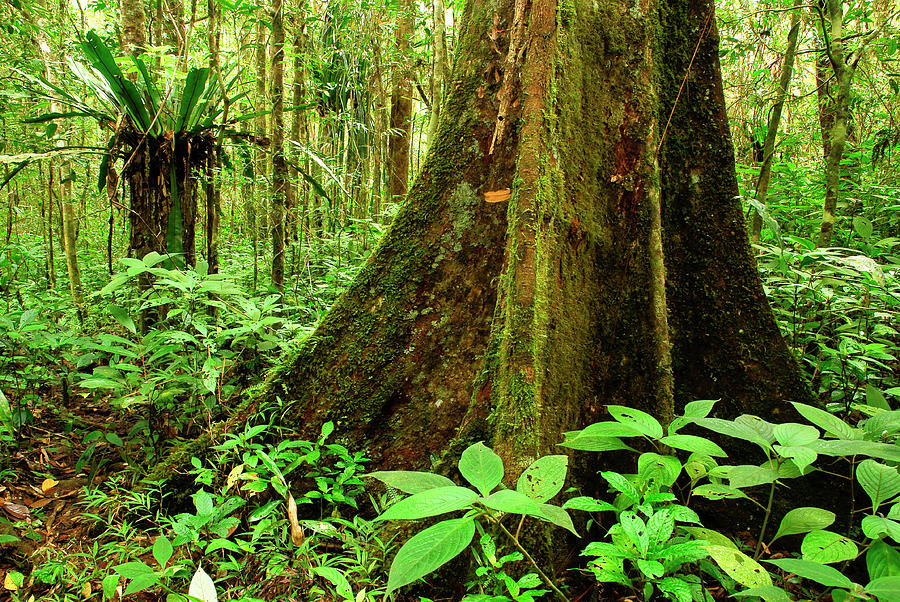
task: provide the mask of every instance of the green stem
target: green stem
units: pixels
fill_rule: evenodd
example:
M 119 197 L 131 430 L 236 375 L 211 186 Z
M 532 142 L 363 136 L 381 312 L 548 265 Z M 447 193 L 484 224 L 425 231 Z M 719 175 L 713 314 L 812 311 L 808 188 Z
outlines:
M 763 540 L 769 519 L 770 519 L 776 485 L 774 480 L 771 485 L 768 501 L 766 508 L 764 520 L 761 529 L 754 555 L 754 560 L 757 560 L 760 556 L 763 543 Z
M 509 531 L 496 519 L 494 519 L 495 524 L 508 536 L 515 546 L 532 565 L 546 584 L 565 602 L 569 602 L 567 597 L 556 587 L 552 581 L 542 570 L 526 549 L 522 547 L 517 538 Z

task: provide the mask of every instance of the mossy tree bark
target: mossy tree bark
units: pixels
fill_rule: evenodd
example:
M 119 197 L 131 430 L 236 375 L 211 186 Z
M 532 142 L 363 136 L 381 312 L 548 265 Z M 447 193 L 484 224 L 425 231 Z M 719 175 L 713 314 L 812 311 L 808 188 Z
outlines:
M 363 271 L 310 337 L 285 356 L 256 397 L 288 401 L 284 420 L 311 437 L 322 422 L 333 419 L 349 444 L 364 448 L 377 466 L 424 468 L 454 441 L 489 440 L 513 467 L 555 448 L 563 432 L 598 419 L 610 403 L 641 407 L 667 418 L 684 402 L 698 398 L 723 398 L 720 413 L 773 415 L 789 400 L 810 401 L 810 395 L 768 309 L 755 267 L 738 202 L 732 148 L 724 106 L 712 4 L 706 0 L 661 0 L 640 3 L 636 11 L 623 1 L 598 6 L 585 0 L 470 0 L 464 10 L 455 69 L 438 135 L 404 208 Z

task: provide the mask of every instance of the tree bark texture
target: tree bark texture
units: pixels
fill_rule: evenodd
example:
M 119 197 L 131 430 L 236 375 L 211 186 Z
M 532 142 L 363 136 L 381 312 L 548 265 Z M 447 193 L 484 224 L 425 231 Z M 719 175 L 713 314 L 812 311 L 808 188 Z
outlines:
M 389 190 L 389 198 L 395 202 L 402 202 L 407 195 L 410 164 L 412 113 L 412 84 L 409 65 L 410 38 L 414 29 L 413 16 L 414 4 L 409 0 L 401 0 L 399 6 L 400 13 L 395 38 L 396 51 L 399 55 L 393 70 L 393 84 L 391 98 L 389 148 L 388 154 Z
M 122 48 L 125 53 L 134 55 L 142 53 L 146 47 L 147 43 L 147 38 L 146 21 L 144 7 L 142 0 L 120 0 L 120 21 L 122 29 Z

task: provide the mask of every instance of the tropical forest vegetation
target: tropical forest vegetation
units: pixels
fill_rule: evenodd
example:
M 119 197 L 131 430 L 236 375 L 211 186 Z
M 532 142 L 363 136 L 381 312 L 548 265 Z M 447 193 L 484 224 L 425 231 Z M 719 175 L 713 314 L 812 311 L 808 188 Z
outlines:
M 900 8 L 889 0 L 219 0 L 2 0 L 0 12 L 0 601 L 466 601 L 900 601 Z

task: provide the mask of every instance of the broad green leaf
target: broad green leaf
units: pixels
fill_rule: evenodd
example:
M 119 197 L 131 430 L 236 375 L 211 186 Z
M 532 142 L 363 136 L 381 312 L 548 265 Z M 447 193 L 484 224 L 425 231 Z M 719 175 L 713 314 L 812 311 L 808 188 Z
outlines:
M 475 532 L 475 525 L 472 517 L 443 521 L 418 533 L 407 541 L 398 552 L 391 565 L 387 587 L 387 594 L 413 582 L 422 577 L 431 573 L 463 551 L 470 544 Z
M 501 458 L 481 442 L 479 442 L 467 448 L 461 455 L 459 463 L 459 469 L 462 476 L 480 492 L 482 496 L 488 496 L 493 489 L 501 482 L 504 474 L 504 468 Z
M 623 511 L 619 517 L 619 524 L 623 532 L 632 542 L 642 556 L 646 554 L 648 550 L 650 542 L 650 536 L 645 522 L 632 511 Z
M 696 418 L 706 418 L 718 400 L 696 400 L 690 402 L 685 405 L 683 415 L 684 417 L 693 419 Z
M 895 467 L 890 467 L 867 458 L 856 467 L 856 478 L 872 502 L 873 512 L 877 511 L 878 507 L 887 500 L 892 498 L 900 492 L 900 475 Z
M 873 539 L 879 539 L 886 535 L 898 543 L 900 543 L 900 523 L 890 519 L 879 516 L 870 515 L 863 518 L 861 522 L 862 530 L 866 537 Z
M 175 128 L 175 132 L 190 131 L 196 124 L 194 118 L 194 110 L 205 88 L 207 78 L 209 74 L 209 69 L 205 68 L 195 68 L 188 73 L 181 96 Z
M 161 535 L 154 541 L 152 551 L 154 558 L 163 569 L 171 558 L 173 553 L 173 548 L 171 543 L 165 536 Z
M 809 405 L 796 402 L 790 402 L 801 415 L 813 424 L 824 430 L 825 433 L 840 439 L 850 440 L 855 439 L 860 431 L 852 427 L 836 416 L 824 410 Z
M 900 576 L 885 576 L 873 580 L 865 587 L 866 591 L 877 596 L 880 601 L 885 602 L 900 600 Z
M 771 451 L 771 444 L 765 439 L 759 435 L 757 431 L 744 424 L 717 418 L 700 418 L 693 420 L 697 425 L 720 434 L 754 443 L 760 447 L 765 451 Z
M 563 504 L 562 508 L 567 509 L 572 509 L 591 512 L 602 511 L 611 511 L 615 512 L 619 510 L 610 503 L 590 497 L 584 496 L 579 496 L 568 500 Z
M 859 553 L 857 545 L 851 540 L 846 537 L 833 532 L 822 530 L 815 530 L 810 532 L 805 536 L 801 545 L 802 559 L 827 564 L 855 559 Z
M 897 433 L 900 429 L 900 411 L 894 410 L 887 412 L 883 412 L 867 419 L 863 425 L 865 432 L 870 434 L 874 437 L 880 439 Z
M 117 322 L 135 335 L 137 332 L 136 326 L 133 320 L 125 309 L 117 305 L 109 305 L 109 312 Z
M 671 599 L 677 602 L 691 602 L 693 598 L 691 591 L 691 585 L 687 582 L 680 578 L 668 576 L 656 582 L 657 587 Z
M 541 457 L 524 470 L 517 481 L 516 490 L 541 503 L 548 501 L 558 494 L 564 485 L 568 464 L 568 457 L 563 455 L 552 455 Z
M 770 575 L 760 564 L 742 552 L 734 548 L 714 545 L 708 545 L 707 551 L 719 567 L 730 577 L 740 584 L 746 587 L 756 587 L 773 585 Z
M 211 494 L 202 489 L 192 495 L 195 508 L 198 516 L 209 516 L 213 514 L 214 504 Z
M 803 473 L 817 458 L 817 453 L 808 447 L 804 446 L 783 446 L 777 444 L 773 446 L 775 451 L 782 457 L 792 459 L 799 470 Z
M 648 579 L 658 579 L 664 574 L 665 568 L 661 563 L 655 560 L 646 560 L 642 558 L 637 558 L 635 563 L 643 575 Z
M 892 410 L 881 391 L 870 384 L 867 384 L 865 391 L 867 405 L 888 411 Z
M 567 512 L 562 508 L 548 504 L 540 504 L 541 511 L 544 516 L 542 520 L 548 521 L 556 525 L 569 531 L 575 535 L 578 536 L 578 535 L 571 518 Z
M 874 542 L 866 553 L 866 562 L 869 578 L 873 580 L 881 577 L 892 576 L 900 576 L 900 552 L 894 547 L 881 540 Z
M 724 466 L 716 468 L 710 472 L 711 475 L 722 476 L 728 479 L 731 487 L 739 488 L 751 487 L 771 483 L 778 479 L 779 475 L 777 471 L 766 467 L 750 465 L 739 465 L 735 466 Z
M 780 423 L 774 426 L 773 433 L 777 441 L 782 445 L 787 447 L 798 446 L 805 446 L 819 438 L 820 433 L 815 427 L 803 424 L 788 422 L 790 423 Z
M 860 455 L 893 461 L 900 462 L 900 446 L 872 441 L 826 440 L 818 440 L 808 446 L 821 455 L 836 456 L 849 456 Z
M 660 439 L 663 435 L 663 428 L 657 419 L 643 411 L 623 406 L 615 405 L 608 405 L 607 409 L 612 416 L 619 422 L 633 426 L 639 430 L 645 435 L 654 439 Z
M 755 415 L 744 414 L 739 416 L 735 419 L 735 423 L 743 425 L 748 427 L 755 431 L 770 444 L 776 441 L 774 430 L 775 425 Z
M 559 444 L 560 446 L 582 451 L 591 451 L 596 452 L 620 450 L 634 450 L 619 439 L 612 437 L 587 436 L 581 435 L 582 431 L 573 431 L 565 433 L 563 442 Z
M 732 594 L 732 597 L 739 598 L 748 597 L 752 596 L 761 598 L 766 602 L 791 602 L 792 598 L 783 589 L 773 585 L 755 587 Z
M 728 537 L 716 531 L 702 527 L 694 527 L 680 526 L 679 530 L 687 532 L 696 540 L 706 541 L 710 544 L 727 548 L 738 549 L 735 543 Z
M 627 424 L 620 422 L 609 421 L 591 424 L 580 431 L 573 431 L 579 433 L 578 437 L 627 437 L 642 436 L 643 431 L 632 424 Z
M 155 575 L 154 570 L 142 562 L 135 561 L 133 562 L 124 563 L 114 567 L 115 572 L 124 577 L 129 579 L 133 579 L 149 575 Z
M 382 514 L 375 519 L 379 521 L 390 520 L 411 520 L 434 516 L 466 508 L 479 498 L 477 493 L 470 489 L 453 485 L 429 489 L 399 501 L 391 506 Z
M 740 489 L 722 484 L 706 484 L 692 489 L 692 495 L 714 500 L 729 499 L 751 499 Z
M 621 474 L 611 471 L 601 471 L 601 476 L 609 483 L 612 488 L 621 493 L 633 503 L 636 504 L 640 502 L 640 493 L 630 481 Z
M 443 476 L 431 473 L 414 471 L 379 471 L 363 475 L 364 476 L 371 477 L 379 480 L 389 486 L 402 492 L 410 494 L 420 493 L 429 489 L 440 487 L 456 486 L 451 479 Z
M 792 573 L 802 578 L 811 580 L 827 587 L 839 587 L 849 589 L 852 587 L 852 581 L 835 568 L 820 563 L 802 559 L 784 558 L 785 559 L 768 560 L 764 561 L 778 567 L 788 573 Z
M 154 586 L 159 583 L 159 576 L 154 573 L 149 573 L 149 574 L 138 576 L 132 579 L 124 590 L 123 595 L 126 596 L 137 593 Z
M 662 508 L 650 516 L 647 521 L 647 529 L 650 540 L 650 549 L 652 550 L 669 540 L 674 532 L 675 526 L 675 519 L 672 513 L 666 511 L 666 508 Z
M 651 452 L 647 452 L 640 455 L 638 459 L 638 472 L 642 489 L 652 480 L 666 487 L 671 486 L 677 479 L 683 469 L 680 461 L 677 457 L 669 455 L 662 455 Z
M 211 540 L 204 550 L 204 555 L 208 556 L 213 552 L 220 549 L 225 549 L 235 553 L 241 553 L 241 547 L 236 543 L 228 539 L 221 537 Z M 226 530 L 223 524 L 223 531 L 219 535 L 227 535 L 228 531 L 232 527 L 230 526 Z M 236 518 L 234 522 L 236 523 Z
M 193 576 L 189 586 L 188 595 L 202 602 L 217 602 L 217 595 L 214 583 L 210 577 L 202 568 L 202 566 L 198 566 L 197 570 Z
M 112 599 L 116 594 L 116 590 L 118 586 L 119 578 L 118 573 L 105 576 L 101 583 L 102 590 L 104 599 Z
M 654 553 L 655 557 L 664 563 L 667 572 L 676 572 L 681 565 L 689 563 L 694 563 L 709 556 L 707 548 L 709 542 L 692 540 L 673 544 L 669 543 L 661 549 Z
M 872 235 L 874 228 L 873 223 L 865 217 L 861 216 L 854 216 L 852 220 L 852 225 L 853 229 L 858 235 L 864 239 L 868 239 Z
M 480 500 L 482 504 L 489 508 L 503 512 L 515 514 L 523 514 L 541 518 L 546 518 L 543 514 L 540 503 L 524 494 L 518 491 L 506 489 L 502 489 L 493 493 L 489 496 Z
M 312 572 L 328 580 L 335 588 L 336 593 L 343 598 L 352 602 L 355 598 L 350 584 L 344 574 L 336 568 L 324 566 L 312 567 Z
M 806 533 L 813 530 L 822 529 L 832 524 L 835 519 L 835 514 L 827 510 L 815 507 L 801 507 L 790 510 L 783 518 L 775 535 L 769 543 L 770 547 L 773 542 L 781 537 L 795 534 Z
M 692 435 L 684 435 L 676 434 L 660 438 L 660 442 L 672 448 L 696 453 L 700 453 L 712 457 L 727 457 L 726 453 L 720 446 L 706 438 Z

